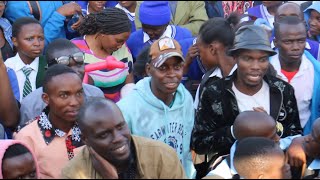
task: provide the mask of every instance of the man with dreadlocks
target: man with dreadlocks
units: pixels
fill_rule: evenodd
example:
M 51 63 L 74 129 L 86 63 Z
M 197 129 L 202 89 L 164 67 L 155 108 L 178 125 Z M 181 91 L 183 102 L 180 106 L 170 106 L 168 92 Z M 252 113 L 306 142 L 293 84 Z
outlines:
M 108 70 L 104 69 L 91 72 L 89 74 L 94 81 L 94 85 L 100 88 L 104 93 L 106 98 L 110 99 L 116 102 L 121 99 L 120 92 L 123 87 L 130 87 L 133 85 L 134 81 L 132 70 L 133 64 L 132 56 L 125 43 L 131 32 L 131 23 L 124 11 L 118 8 L 113 7 L 111 8 L 107 8 L 100 12 L 91 14 L 84 18 L 84 21 L 78 29 L 82 37 L 72 40 L 72 42 L 78 46 L 85 54 L 85 63 L 91 64 L 92 63 L 103 62 L 108 56 L 112 55 L 118 60 L 124 62 L 126 66 L 124 69 L 118 69 Z

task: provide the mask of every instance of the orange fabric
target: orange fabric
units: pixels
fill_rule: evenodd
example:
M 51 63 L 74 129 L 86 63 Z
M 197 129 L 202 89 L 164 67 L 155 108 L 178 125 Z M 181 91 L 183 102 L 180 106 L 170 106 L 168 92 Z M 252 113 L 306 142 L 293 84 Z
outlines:
M 295 75 L 298 71 L 298 70 L 291 72 L 286 71 L 282 69 L 281 68 L 281 72 L 287 77 L 288 81 L 289 84 L 290 82 Z

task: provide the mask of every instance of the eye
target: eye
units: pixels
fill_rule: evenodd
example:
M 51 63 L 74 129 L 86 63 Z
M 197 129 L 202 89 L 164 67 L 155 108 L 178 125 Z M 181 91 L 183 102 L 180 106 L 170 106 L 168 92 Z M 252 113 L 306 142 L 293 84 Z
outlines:
M 157 68 L 161 71 L 166 71 L 168 69 L 164 66 L 161 66 Z
M 259 60 L 261 62 L 265 62 L 269 60 L 267 59 L 269 58 L 266 57 L 262 58 Z
M 180 70 L 182 68 L 182 64 L 177 64 L 179 65 L 175 65 L 174 68 L 176 70 Z
M 66 93 L 63 93 L 58 96 L 61 98 L 66 99 L 68 96 Z
M 82 96 L 83 94 L 83 90 L 79 91 L 76 95 L 78 96 Z
M 30 41 L 34 39 L 30 37 L 25 39 L 28 41 Z

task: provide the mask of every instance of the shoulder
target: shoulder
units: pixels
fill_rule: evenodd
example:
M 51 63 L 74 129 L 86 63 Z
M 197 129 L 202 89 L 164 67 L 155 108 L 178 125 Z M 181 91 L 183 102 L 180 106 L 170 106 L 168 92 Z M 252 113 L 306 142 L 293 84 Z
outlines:
M 14 137 L 17 138 L 25 136 L 34 136 L 35 134 L 35 132 L 40 131 L 39 126 L 38 128 L 38 123 L 39 117 L 35 117 L 37 118 L 32 119 L 27 122 L 21 127 L 20 128 L 22 129 L 19 129 L 19 126 L 17 132 Z
M 79 179 L 83 179 L 94 178 L 90 176 L 89 170 L 94 168 L 92 167 L 91 166 L 91 162 L 88 150 L 86 146 L 84 146 L 80 152 L 71 160 L 67 164 L 62 170 L 61 173 L 63 178 Z
M 276 88 L 282 92 L 284 96 L 287 95 L 286 92 L 293 92 L 294 90 L 294 88 L 287 82 L 277 77 L 273 76 L 271 76 L 267 75 L 267 80 L 268 78 L 267 82 L 270 88 Z M 291 97 L 291 94 L 290 95 Z

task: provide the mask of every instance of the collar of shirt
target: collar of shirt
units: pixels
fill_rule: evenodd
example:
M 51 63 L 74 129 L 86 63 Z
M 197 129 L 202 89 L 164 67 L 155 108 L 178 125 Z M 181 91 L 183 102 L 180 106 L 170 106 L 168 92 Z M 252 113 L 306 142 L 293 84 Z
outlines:
M 236 149 L 237 143 L 237 141 L 235 141 L 230 150 L 230 171 L 232 174 L 233 175 L 238 174 L 234 167 L 233 161 L 234 155 Z
M 173 29 L 172 31 L 172 27 L 173 26 L 169 25 L 167 26 L 165 31 L 159 39 L 165 37 L 170 37 L 175 38 L 173 37 L 172 37 Z M 145 43 L 150 40 L 150 38 L 148 34 L 144 32 L 143 33 L 143 42 Z
M 309 49 L 311 49 L 310 44 L 306 41 L 305 49 L 311 50 Z M 274 49 L 275 47 L 273 40 L 271 43 L 271 48 Z
M 15 57 L 17 60 L 15 65 L 15 69 L 14 69 L 16 72 L 20 70 L 22 70 L 22 68 L 26 66 L 29 67 L 30 67 L 36 72 L 38 71 L 39 61 L 39 57 L 36 57 L 34 61 L 31 64 L 27 65 L 23 62 L 19 55 L 19 53 L 17 53 Z
M 135 16 L 135 12 L 131 13 L 129 10 L 124 7 L 119 4 L 121 3 L 118 3 L 115 7 L 124 10 L 122 11 L 126 11 L 125 12 L 128 16 L 131 21 L 134 21 Z M 131 20 L 130 18 L 131 16 Z
M 312 64 L 307 58 L 305 54 L 304 55 L 303 53 L 302 58 L 298 73 L 294 76 L 296 77 L 299 76 L 305 72 L 303 71 L 307 71 L 311 68 Z M 281 76 L 281 77 L 285 77 L 281 72 L 281 66 L 279 58 L 279 54 L 277 54 L 271 57 L 270 58 L 270 62 L 273 66 L 277 72 L 277 74 Z M 278 53 L 278 50 L 275 51 Z
M 320 169 L 320 159 L 314 159 L 308 167 L 309 170 L 316 170 Z
M 215 76 L 221 78 L 219 79 L 223 78 L 222 73 L 220 68 L 216 68 L 214 71 L 209 77 L 214 77 Z M 233 73 L 237 68 L 237 64 L 235 64 L 230 72 L 228 76 L 232 75 Z
M 88 10 L 89 6 L 89 2 L 88 1 L 86 11 L 86 15 L 89 15 L 90 14 Z M 105 7 L 102 8 L 105 9 Z M 82 9 L 82 11 L 83 11 L 83 10 Z

